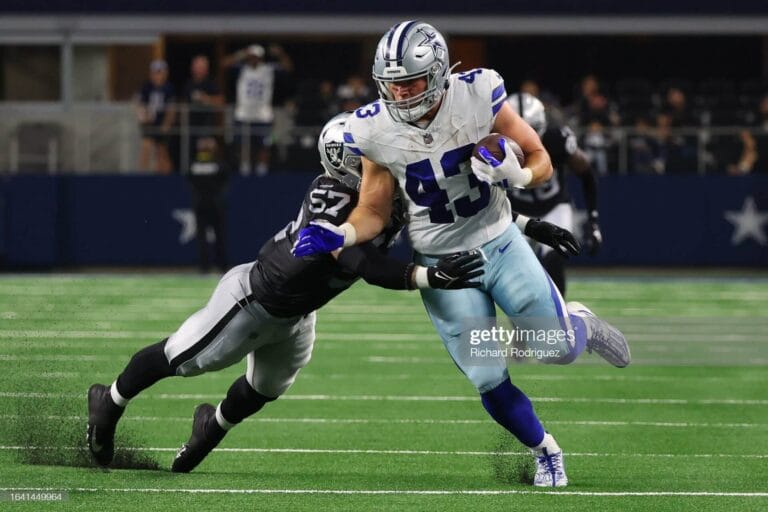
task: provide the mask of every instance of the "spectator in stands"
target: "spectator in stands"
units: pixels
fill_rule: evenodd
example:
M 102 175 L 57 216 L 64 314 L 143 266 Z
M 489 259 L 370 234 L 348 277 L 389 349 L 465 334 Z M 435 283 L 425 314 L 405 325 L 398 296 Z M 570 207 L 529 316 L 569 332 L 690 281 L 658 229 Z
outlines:
M 583 145 L 584 151 L 588 156 L 594 170 L 600 175 L 605 175 L 609 173 L 608 153 L 610 142 L 605 133 L 603 126 L 597 121 L 592 121 L 588 126 L 583 139 Z
M 729 175 L 736 176 L 747 174 L 752 172 L 758 159 L 758 156 L 755 138 L 748 129 L 741 129 L 737 137 L 731 137 L 732 141 L 730 148 L 731 152 L 728 156 L 725 169 Z
M 162 60 L 153 60 L 149 68 L 149 78 L 142 86 L 136 97 L 136 115 L 140 124 L 142 139 L 139 160 L 139 168 L 144 171 L 153 170 L 161 174 L 169 174 L 172 169 L 168 148 L 168 137 L 175 120 L 175 96 L 173 87 L 168 81 L 168 70 L 167 63 Z M 154 154 L 154 170 L 150 165 L 150 160 Z
M 359 75 L 351 75 L 344 83 L 338 87 L 336 93 L 338 100 L 340 111 L 350 111 L 355 110 L 361 106 L 368 103 L 372 100 L 371 89 Z
M 664 164 L 660 154 L 660 146 L 658 141 L 654 135 L 651 124 L 645 116 L 640 116 L 636 119 L 635 126 L 635 130 L 628 137 L 628 171 L 632 173 L 647 174 L 662 174 L 664 169 Z
M 540 88 L 537 82 L 531 79 L 526 79 L 521 83 L 519 88 L 521 93 L 527 93 L 537 98 L 540 98 L 541 94 Z
M 664 108 L 663 109 L 664 113 L 669 116 L 672 127 L 687 127 L 696 126 L 700 123 L 693 115 L 688 105 L 685 93 L 680 88 L 672 86 L 666 91 Z
M 597 79 L 594 75 L 588 75 L 582 79 L 581 86 L 581 94 L 577 102 L 572 109 L 578 120 L 578 124 L 586 126 L 596 122 L 604 127 L 613 126 L 618 126 L 621 121 L 616 107 L 601 90 L 600 85 Z
M 189 140 L 190 162 L 195 161 L 198 152 L 206 152 L 215 142 L 208 140 L 217 135 L 218 121 L 218 112 L 224 104 L 224 97 L 218 86 L 209 76 L 210 64 L 208 57 L 201 55 L 196 55 L 191 62 L 191 78 L 185 86 L 183 94 L 184 106 L 188 113 L 188 119 L 190 134 Z
M 243 175 L 251 174 L 253 160 L 257 161 L 255 168 L 257 176 L 263 176 L 268 172 L 270 155 L 270 140 L 275 114 L 273 105 L 277 75 L 291 72 L 293 68 L 292 60 L 282 47 L 273 44 L 269 48 L 270 57 L 275 61 L 267 63 L 264 46 L 253 44 L 226 57 L 221 64 L 224 68 L 235 67 L 239 69 L 238 75 L 235 113 L 236 131 L 236 146 L 240 154 L 240 170 Z
M 660 152 L 664 165 L 664 173 L 669 174 L 684 174 L 697 172 L 697 146 L 676 131 L 672 125 L 672 116 L 666 113 L 662 113 L 657 116 L 657 138 L 660 145 Z
M 758 113 L 756 122 L 755 148 L 756 154 L 756 161 L 754 165 L 754 172 L 761 173 L 768 173 L 768 93 L 761 100 L 758 106 Z
M 298 102 L 296 120 L 297 125 L 301 126 L 316 127 L 320 128 L 332 117 L 340 111 L 335 88 L 333 83 L 328 80 L 323 80 L 319 82 L 315 81 L 307 81 L 301 85 L 298 96 Z M 311 143 L 309 144 L 315 152 L 316 140 L 319 134 L 314 134 L 310 137 Z
M 688 129 L 698 126 L 699 122 L 692 113 L 688 105 L 686 95 L 680 87 L 672 86 L 667 89 L 665 96 L 665 101 L 662 115 L 657 118 L 660 130 L 664 132 L 666 158 L 665 166 L 668 173 L 696 173 L 698 140 L 698 136 L 695 134 L 676 131 L 677 128 Z

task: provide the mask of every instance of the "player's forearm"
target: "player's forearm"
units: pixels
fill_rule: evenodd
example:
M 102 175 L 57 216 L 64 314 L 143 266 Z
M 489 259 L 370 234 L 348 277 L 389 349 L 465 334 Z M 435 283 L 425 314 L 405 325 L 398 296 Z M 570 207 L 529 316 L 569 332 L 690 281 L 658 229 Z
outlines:
M 538 186 L 549 180 L 553 173 L 553 169 L 549 155 L 545 149 L 537 149 L 526 155 L 525 166 L 531 170 L 531 182 L 525 187 L 528 188 Z
M 368 205 L 360 204 L 350 214 L 346 222 L 341 227 L 345 233 L 345 237 L 344 246 L 348 246 L 362 243 L 374 239 L 385 227 L 388 219 L 391 212 L 383 212 Z

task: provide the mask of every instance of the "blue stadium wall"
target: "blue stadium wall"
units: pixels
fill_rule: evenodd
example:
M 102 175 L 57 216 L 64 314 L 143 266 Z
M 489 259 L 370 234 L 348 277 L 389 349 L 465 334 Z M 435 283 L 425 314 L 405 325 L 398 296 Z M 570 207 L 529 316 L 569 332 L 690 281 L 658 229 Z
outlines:
M 195 240 L 185 236 L 185 219 L 189 218 L 190 199 L 188 186 L 183 177 L 109 176 L 16 176 L 0 178 L 0 265 L 9 268 L 41 268 L 98 265 L 194 265 L 197 259 Z M 598 258 L 579 257 L 573 263 L 589 265 L 719 265 L 768 266 L 768 176 L 731 177 L 721 176 L 700 177 L 690 176 L 614 176 L 601 178 L 601 213 L 606 244 Z M 228 247 L 231 264 L 254 260 L 262 243 L 296 216 L 301 199 L 314 174 L 290 173 L 258 178 L 233 177 L 229 189 Z M 400 247 L 398 253 L 406 257 L 408 247 Z

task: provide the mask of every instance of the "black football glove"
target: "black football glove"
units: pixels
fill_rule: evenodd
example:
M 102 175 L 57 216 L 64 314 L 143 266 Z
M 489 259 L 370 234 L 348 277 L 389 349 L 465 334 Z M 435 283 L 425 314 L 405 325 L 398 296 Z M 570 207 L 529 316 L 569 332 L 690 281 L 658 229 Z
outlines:
M 603 237 L 598 223 L 596 211 L 593 216 L 591 214 L 588 222 L 588 231 L 586 240 L 588 252 L 589 255 L 594 257 L 599 251 L 603 241 Z
M 451 289 L 476 288 L 481 286 L 480 282 L 471 280 L 484 274 L 482 256 L 479 251 L 465 251 L 440 258 L 436 264 L 427 268 L 427 274 L 429 286 L 436 289 Z
M 525 227 L 525 234 L 534 240 L 538 242 L 551 247 L 559 254 L 564 257 L 580 254 L 581 246 L 570 231 L 566 230 L 548 222 L 534 219 L 530 219 Z

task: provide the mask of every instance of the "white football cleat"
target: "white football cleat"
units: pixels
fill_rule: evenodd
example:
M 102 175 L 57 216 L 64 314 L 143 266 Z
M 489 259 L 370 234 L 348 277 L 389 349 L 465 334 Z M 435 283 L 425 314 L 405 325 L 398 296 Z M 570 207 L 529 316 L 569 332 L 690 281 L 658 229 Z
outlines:
M 574 301 L 567 303 L 568 312 L 582 318 L 587 329 L 586 349 L 590 353 L 595 352 L 601 357 L 614 366 L 621 368 L 626 367 L 631 361 L 630 350 L 625 336 L 617 329 L 595 315 L 589 308 L 578 302 Z
M 568 480 L 565 470 L 563 453 L 558 444 L 550 434 L 546 433 L 543 441 L 539 446 L 531 449 L 536 461 L 536 472 L 534 478 L 534 486 L 541 487 L 564 487 L 568 485 Z

